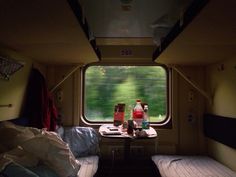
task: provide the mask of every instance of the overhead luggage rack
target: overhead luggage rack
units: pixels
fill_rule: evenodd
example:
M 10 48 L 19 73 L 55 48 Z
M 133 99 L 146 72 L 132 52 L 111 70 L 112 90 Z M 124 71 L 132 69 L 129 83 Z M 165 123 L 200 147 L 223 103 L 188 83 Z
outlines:
M 0 78 L 2 79 L 9 80 L 10 76 L 16 72 L 17 71 L 24 66 L 24 63 L 16 60 L 7 58 L 2 56 L 0 56 Z

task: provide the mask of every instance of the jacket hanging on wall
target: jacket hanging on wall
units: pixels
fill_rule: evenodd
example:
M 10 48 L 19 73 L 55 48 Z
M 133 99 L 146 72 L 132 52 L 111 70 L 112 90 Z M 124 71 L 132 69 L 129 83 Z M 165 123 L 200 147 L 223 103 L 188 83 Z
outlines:
M 53 102 L 52 96 L 48 90 L 44 76 L 38 70 L 33 68 L 31 72 L 28 84 L 28 89 L 26 95 L 26 100 L 25 107 L 23 112 L 23 116 L 28 118 L 29 120 L 29 126 L 35 127 L 38 128 L 47 128 L 47 130 L 54 131 L 56 127 L 57 113 L 56 107 L 55 106 Z

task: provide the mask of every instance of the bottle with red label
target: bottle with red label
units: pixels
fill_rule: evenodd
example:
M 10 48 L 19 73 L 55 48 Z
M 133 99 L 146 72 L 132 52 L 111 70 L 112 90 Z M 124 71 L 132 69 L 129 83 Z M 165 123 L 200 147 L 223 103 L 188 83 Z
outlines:
M 140 128 L 142 127 L 142 123 L 144 114 L 144 111 L 141 104 L 141 100 L 139 99 L 137 99 L 136 102 L 136 104 L 133 110 L 133 116 L 132 116 L 134 121 L 137 123 L 137 127 L 135 128 Z
M 119 103 L 121 104 L 115 105 L 114 114 L 114 124 L 115 126 L 119 126 L 119 125 L 123 124 L 125 115 L 125 104 Z

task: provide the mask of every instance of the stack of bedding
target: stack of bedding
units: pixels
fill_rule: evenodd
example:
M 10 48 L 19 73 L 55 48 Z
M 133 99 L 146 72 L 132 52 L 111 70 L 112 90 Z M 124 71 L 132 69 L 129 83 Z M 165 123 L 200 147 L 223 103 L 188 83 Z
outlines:
M 223 165 L 209 157 L 203 156 L 188 156 L 166 155 L 154 155 L 156 156 L 152 156 L 152 159 L 156 165 L 162 177 L 236 177 L 236 172 L 235 172 Z
M 90 144 L 93 148 L 93 154 L 88 152 L 78 153 L 71 150 L 69 145 L 56 133 L 29 127 L 18 126 L 9 122 L 3 122 L 0 126 L 0 172 L 0 177 L 22 177 L 20 176 L 28 177 L 92 177 L 96 173 L 98 166 L 98 157 L 95 153 L 94 147 L 97 147 L 88 140 L 86 149 Z M 96 132 L 91 129 L 87 131 L 92 135 L 95 136 Z M 98 140 L 93 137 L 93 142 L 98 144 Z M 84 137 L 86 139 L 89 137 Z M 83 134 L 79 135 L 83 136 Z

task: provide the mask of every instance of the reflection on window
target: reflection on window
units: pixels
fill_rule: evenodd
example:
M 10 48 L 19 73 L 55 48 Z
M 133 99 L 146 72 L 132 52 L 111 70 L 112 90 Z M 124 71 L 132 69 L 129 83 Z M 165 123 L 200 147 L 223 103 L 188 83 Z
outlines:
M 164 67 L 160 66 L 89 66 L 85 72 L 85 81 L 84 104 L 84 112 L 85 118 L 89 121 L 93 122 L 113 121 L 114 106 L 118 103 L 125 103 L 126 107 L 125 112 L 125 120 L 130 119 L 130 113 L 136 102 L 136 99 L 141 99 L 141 101 L 147 103 L 149 108 L 149 114 L 151 122 L 160 122 L 166 119 L 167 115 L 167 73 Z

